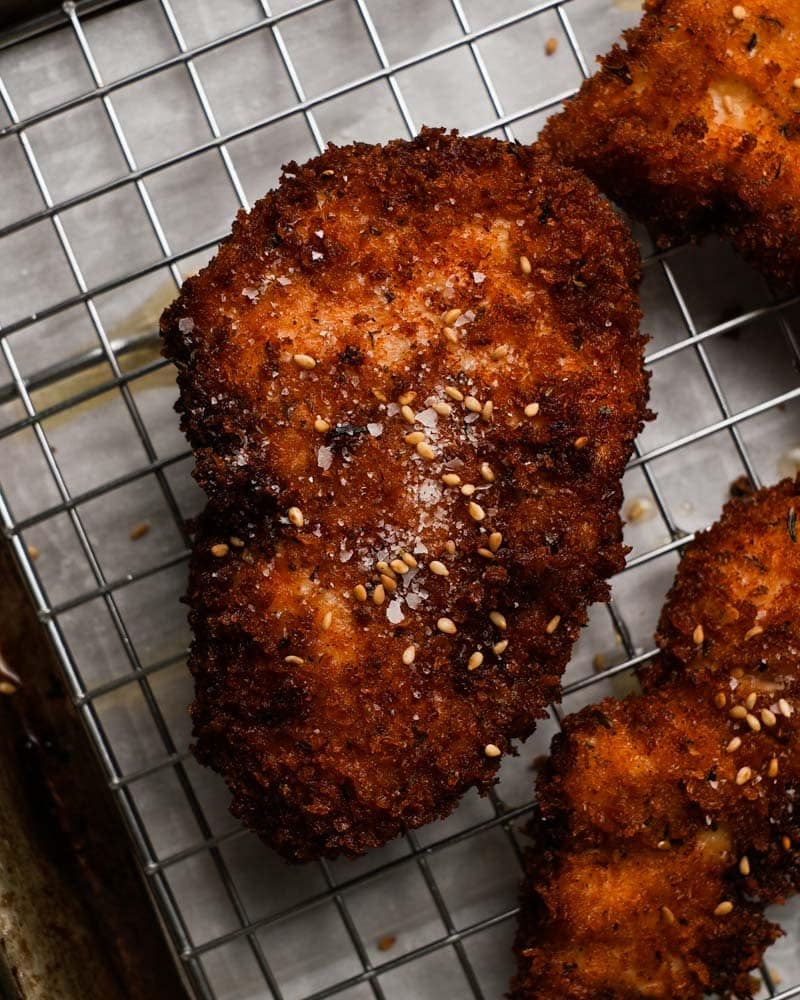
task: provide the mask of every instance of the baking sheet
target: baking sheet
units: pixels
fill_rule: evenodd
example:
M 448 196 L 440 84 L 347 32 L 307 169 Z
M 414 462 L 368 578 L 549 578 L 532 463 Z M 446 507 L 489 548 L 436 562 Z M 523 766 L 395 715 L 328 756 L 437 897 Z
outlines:
M 191 76 L 184 61 L 142 78 L 28 127 L 0 139 L 0 228 L 41 210 L 49 197 L 59 213 L 0 238 L 0 323 L 6 332 L 0 357 L 0 389 L 109 342 L 121 349 L 85 370 L 40 386 L 29 397 L 35 423 L 19 398 L 0 404 L 0 472 L 7 525 L 35 558 L 28 562 L 52 627 L 63 640 L 76 696 L 93 709 L 112 782 L 126 790 L 139 833 L 139 858 L 173 896 L 199 989 L 223 998 L 270 997 L 269 976 L 287 1000 L 355 981 L 335 995 L 353 1000 L 377 995 L 361 977 L 366 964 L 380 967 L 378 996 L 444 1000 L 476 994 L 498 999 L 508 985 L 523 823 L 535 779 L 531 761 L 546 750 L 558 721 L 554 714 L 503 768 L 495 802 L 470 792 L 453 815 L 358 861 L 288 868 L 229 817 L 223 783 L 187 757 L 191 687 L 184 663 L 189 634 L 180 597 L 185 587 L 186 541 L 180 518 L 196 513 L 202 501 L 172 407 L 176 394 L 172 369 L 159 363 L 154 333 L 160 309 L 174 296 L 177 280 L 203 266 L 243 198 L 252 202 L 276 181 L 281 162 L 312 156 L 321 141 L 384 140 L 426 123 L 533 140 L 552 103 L 579 85 L 582 71 L 568 32 L 587 63 L 640 15 L 630 0 L 569 0 L 563 4 L 468 0 L 328 0 L 277 23 L 196 55 Z M 630 568 L 613 582 L 614 612 L 595 607 L 568 669 L 563 712 L 631 688 L 630 670 L 606 677 L 602 672 L 648 652 L 661 603 L 674 575 L 680 538 L 716 520 L 731 481 L 748 471 L 768 484 L 800 463 L 795 306 L 778 307 L 761 278 L 714 241 L 646 262 L 643 296 L 653 364 L 652 406 L 661 415 L 639 438 L 646 465 L 634 463 L 625 478 Z M 300 4 L 144 0 L 0 51 L 0 124 L 36 115 L 101 83 L 113 82 Z M 800 983 L 796 944 L 800 906 L 791 903 L 776 915 L 788 933 L 767 955 L 782 988 Z M 506 20 L 508 25 L 466 46 L 464 35 Z M 40 320 L 29 320 L 86 289 L 92 293 Z M 114 185 L 129 169 L 144 171 L 138 184 Z M 557 38 L 556 54 L 545 56 L 545 42 Z

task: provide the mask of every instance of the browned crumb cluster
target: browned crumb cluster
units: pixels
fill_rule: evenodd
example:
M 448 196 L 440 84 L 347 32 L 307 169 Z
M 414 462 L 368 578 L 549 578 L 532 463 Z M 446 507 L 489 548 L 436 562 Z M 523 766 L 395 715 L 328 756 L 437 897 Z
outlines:
M 687 548 L 658 627 L 659 662 L 642 676 L 645 695 L 621 700 L 609 699 L 567 718 L 537 788 L 541 813 L 531 826 L 536 846 L 528 853 L 518 945 L 519 971 L 510 992 L 514 1000 L 632 1000 L 646 997 L 667 1000 L 696 1000 L 707 993 L 748 998 L 754 993 L 750 975 L 781 930 L 763 917 L 765 906 L 785 899 L 800 887 L 800 818 L 793 805 L 800 775 L 800 618 L 800 550 L 795 525 L 800 499 L 800 478 L 728 503 L 721 521 Z
M 448 812 L 468 787 L 489 788 L 511 740 L 527 736 L 553 696 L 589 603 L 607 598 L 606 578 L 622 566 L 619 480 L 645 412 L 644 338 L 638 333 L 638 255 L 626 229 L 588 181 L 530 149 L 426 130 L 414 141 L 335 148 L 305 165 L 289 164 L 278 189 L 235 222 L 233 233 L 209 267 L 188 282 L 161 322 L 167 353 L 179 366 L 182 422 L 196 454 L 196 476 L 210 500 L 197 524 L 189 590 L 196 755 L 226 776 L 237 816 L 290 859 L 357 853 Z
M 753 0 L 743 5 L 724 0 L 648 0 L 641 26 L 626 33 L 627 48 L 616 46 L 601 60 L 602 70 L 584 84 L 578 96 L 543 131 L 540 143 L 562 161 L 585 170 L 604 191 L 649 226 L 660 248 L 713 233 L 723 234 L 776 284 L 800 289 L 800 71 L 800 7 L 795 0 Z

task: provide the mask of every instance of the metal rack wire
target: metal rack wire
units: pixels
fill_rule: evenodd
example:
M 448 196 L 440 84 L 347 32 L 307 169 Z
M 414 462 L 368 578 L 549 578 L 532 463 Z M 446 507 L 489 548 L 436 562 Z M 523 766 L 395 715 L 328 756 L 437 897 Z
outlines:
M 482 87 L 488 117 L 466 131 L 527 139 L 590 70 L 575 25 L 597 23 L 609 0 L 546 0 L 497 3 L 507 13 L 492 20 L 467 0 L 442 0 L 436 7 L 450 26 L 438 42 L 412 26 L 403 56 L 380 25 L 386 5 L 377 0 L 308 0 L 271 7 L 267 0 L 212 5 L 236 13 L 230 29 L 197 34 L 188 2 L 147 0 L 137 5 L 169 50 L 106 80 L 100 65 L 109 64 L 92 35 L 98 18 L 123 33 L 121 4 L 67 3 L 56 20 L 0 40 L 0 156 L 14 143 L 16 166 L 0 183 L 34 184 L 35 202 L 2 217 L 0 247 L 48 228 L 53 242 L 45 264 L 65 266 L 73 287 L 42 288 L 42 303 L 2 316 L 0 351 L 9 379 L 0 377 L 0 445 L 26 467 L 21 478 L 6 458 L 0 518 L 59 656 L 69 685 L 131 831 L 133 844 L 193 990 L 200 996 L 268 996 L 280 998 L 447 996 L 491 997 L 502 991 L 515 911 L 512 897 L 489 912 L 453 906 L 453 884 L 441 859 L 462 856 L 469 865 L 496 856 L 512 884 L 518 876 L 518 823 L 531 809 L 530 793 L 508 795 L 509 781 L 532 786 L 532 773 L 504 771 L 487 813 L 468 807 L 443 829 L 418 831 L 361 864 L 322 864 L 288 880 L 262 850 L 246 863 L 229 852 L 251 837 L 216 815 L 220 793 L 199 780 L 181 733 L 165 710 L 160 680 L 183 665 L 184 649 L 144 656 L 132 623 L 140 584 L 153 588 L 164 575 L 180 580 L 188 553 L 182 485 L 188 478 L 188 449 L 161 449 L 139 388 L 164 370 L 164 360 L 135 354 L 150 337 L 116 337 L 104 315 L 107 299 L 154 275 L 168 275 L 173 287 L 224 235 L 218 226 L 176 250 L 152 190 L 169 171 L 207 156 L 216 157 L 237 205 L 249 206 L 237 143 L 288 123 L 301 122 L 313 149 L 322 150 L 331 132 L 321 119 L 333 107 L 381 85 L 393 106 L 380 112 L 411 134 L 422 124 L 408 95 L 413 72 L 445 58 L 458 58 L 464 86 Z M 576 655 L 565 685 L 565 710 L 598 696 L 650 656 L 646 627 L 632 614 L 625 581 L 656 578 L 655 591 L 671 574 L 676 554 L 696 527 L 711 520 L 720 500 L 717 481 L 742 471 L 754 485 L 775 477 L 765 439 L 790 425 L 800 393 L 800 351 L 794 325 L 797 300 L 775 301 L 750 274 L 741 279 L 747 290 L 727 315 L 712 314 L 691 279 L 696 251 L 646 255 L 646 283 L 661 290 L 657 311 L 665 327 L 648 359 L 656 374 L 664 368 L 662 393 L 679 393 L 685 371 L 698 398 L 694 423 L 666 422 L 660 437 L 644 434 L 625 480 L 629 492 L 650 496 L 659 519 L 638 539 L 610 606 L 593 615 L 592 635 L 611 634 L 621 643 L 613 665 L 590 669 L 585 655 Z M 137 86 L 162 82 L 170 72 L 184 73 L 206 135 L 149 162 L 138 160 L 116 103 Z M 150 258 L 93 281 L 71 234 L 71 214 L 122 192 L 134 195 L 157 251 Z M 268 37 L 285 76 L 281 105 L 242 124 L 225 125 L 205 82 L 204 57 L 233 59 L 234 46 Z M 121 405 L 142 451 L 121 468 L 101 469 L 76 489 L 50 428 L 110 396 Z M 98 110 L 115 143 L 121 169 L 88 187 L 56 184 L 37 150 L 42 129 L 87 109 Z M 125 490 L 152 484 L 179 542 L 146 564 L 109 563 L 90 512 L 112 508 Z M 344 80 L 308 91 L 295 52 L 298 22 L 323 33 L 325 10 L 349 19 L 370 51 L 373 67 L 356 74 L 335 47 L 326 56 L 343 62 Z M 431 909 L 428 929 L 392 956 L 389 939 L 375 943 L 376 928 L 359 913 L 359 895 L 384 885 L 386 899 L 403 880 L 417 880 Z M 75 46 L 83 84 L 62 92 L 58 64 L 53 72 L 54 99 L 29 102 L 7 78 L 32 49 L 50 42 Z M 729 375 L 730 338 L 758 335 L 783 359 L 781 379 L 767 377 L 764 398 L 750 398 Z M 518 60 L 534 61 L 555 92 L 509 104 L 485 50 L 499 37 Z M 81 561 L 80 585 L 58 589 L 36 557 L 29 540 L 54 525 L 67 525 Z M 48 331 L 77 312 L 94 341 L 61 359 L 44 344 L 32 366 L 26 345 L 43 323 Z M 178 801 L 190 820 L 168 847 L 142 789 L 161 780 Z M 306 974 L 303 955 L 286 960 L 286 941 L 301 940 L 304 951 L 319 949 L 319 914 L 335 914 L 338 937 L 322 977 Z M 104 704 L 137 691 L 136 707 L 123 710 L 152 733 L 148 753 L 138 756 L 112 725 Z M 83 629 L 116 635 L 123 666 L 105 675 L 91 663 L 110 647 L 87 644 L 67 624 L 76 611 Z M 551 74 L 545 53 L 532 51 L 525 30 L 545 21 L 561 45 L 562 71 Z M 274 884 L 272 904 L 255 908 L 246 885 L 268 863 Z M 676 478 L 693 486 L 700 511 L 676 504 Z M 768 970 L 763 969 L 764 996 L 800 997 L 800 981 L 778 993 Z M 709 454 L 725 454 L 717 480 L 706 471 Z M 101 372 L 88 386 L 69 380 L 88 369 Z M 423 16 L 428 4 L 407 2 L 409 20 Z M 113 241 L 122 246 L 129 234 L 109 220 Z M 41 393 L 54 384 L 65 389 L 56 400 Z M 180 621 L 178 604 L 169 604 L 168 616 Z

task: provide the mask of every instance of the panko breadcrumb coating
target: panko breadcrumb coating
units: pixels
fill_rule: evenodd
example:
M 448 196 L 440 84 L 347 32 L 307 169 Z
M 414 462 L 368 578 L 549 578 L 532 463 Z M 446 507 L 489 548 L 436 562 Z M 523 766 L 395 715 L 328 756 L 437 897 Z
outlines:
M 356 854 L 450 811 L 466 788 L 489 789 L 511 740 L 527 737 L 553 697 L 589 603 L 607 598 L 606 578 L 622 566 L 619 481 L 643 418 L 647 388 L 638 302 L 639 255 L 623 224 L 585 178 L 524 147 L 427 131 L 413 141 L 330 149 L 305 165 L 289 164 L 278 189 L 237 220 L 214 262 L 187 284 L 161 321 L 166 353 L 178 363 L 183 426 L 195 450 L 197 478 L 209 497 L 208 509 L 197 524 L 189 587 L 196 699 L 192 707 L 197 759 L 223 773 L 233 795 L 233 813 L 289 859 Z
M 723 235 L 776 285 L 800 289 L 800 43 L 800 5 L 794 0 L 752 0 L 740 5 L 727 0 L 648 0 L 642 24 L 625 34 L 627 48 L 616 46 L 600 61 L 602 67 L 561 114 L 549 120 L 540 143 L 563 162 L 584 169 L 607 194 L 648 226 L 661 249 L 712 233 Z
M 529 851 L 518 942 L 519 971 L 510 991 L 514 1000 L 641 1000 L 695 1000 L 707 993 L 750 999 L 754 988 L 750 975 L 781 930 L 764 918 L 764 907 L 789 897 L 800 885 L 800 818 L 793 806 L 800 775 L 800 615 L 800 547 L 795 526 L 800 504 L 800 478 L 729 502 L 720 521 L 688 546 L 657 629 L 660 662 L 643 674 L 644 696 L 607 700 L 567 718 L 538 783 L 539 818 L 530 826 L 536 846 Z

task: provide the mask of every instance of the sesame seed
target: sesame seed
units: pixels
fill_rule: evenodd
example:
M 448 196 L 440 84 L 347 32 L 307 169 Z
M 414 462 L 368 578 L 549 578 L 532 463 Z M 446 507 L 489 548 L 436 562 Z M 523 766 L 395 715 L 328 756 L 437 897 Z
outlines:
M 489 617 L 492 623 L 499 629 L 504 632 L 507 628 L 507 621 L 504 615 L 498 611 L 495 610 L 489 613 Z
M 473 495 L 476 490 L 476 486 L 472 484 L 464 484 L 461 488 L 460 492 L 464 495 L 468 497 Z
M 544 51 L 547 56 L 553 56 L 557 50 L 558 46 L 558 38 L 551 36 L 546 41 L 544 47 Z
M 757 732 L 761 731 L 761 724 L 759 720 L 755 716 L 748 712 L 746 716 L 746 721 L 748 725 L 752 731 Z
M 675 917 L 673 913 L 670 908 L 666 906 L 661 906 L 661 916 L 665 923 L 672 926 L 675 922 Z
M 442 480 L 446 485 L 451 487 L 458 486 L 461 482 L 460 476 L 454 473 L 447 473 L 442 476 Z
M 415 557 L 410 553 L 406 551 L 402 551 L 400 554 L 400 557 L 407 566 L 412 569 L 417 568 L 419 564 Z
M 32 561 L 36 561 L 39 557 L 40 553 L 39 549 L 36 546 L 31 545 L 27 546 L 27 555 Z
M 492 416 L 493 410 L 493 400 L 487 400 L 484 404 L 481 413 L 481 418 L 485 421 L 490 421 Z
M 701 645 L 704 641 L 704 630 L 702 625 L 698 624 L 695 628 L 692 635 L 693 641 L 696 645 Z
M 386 403 L 388 402 L 388 398 L 385 393 L 378 389 L 372 387 L 372 393 L 379 402 Z
M 493 349 L 490 355 L 491 360 L 497 361 L 503 359 L 508 355 L 510 348 L 506 345 L 499 345 Z
M 474 501 L 470 501 L 468 507 L 468 511 L 471 518 L 477 522 L 481 522 L 485 517 L 485 513 L 482 507 Z
M 416 452 L 424 459 L 430 461 L 435 457 L 435 453 L 433 449 L 425 440 L 416 444 Z
M 471 655 L 468 661 L 468 670 L 473 671 L 482 665 L 484 661 L 484 657 L 483 653 L 479 651 L 474 651 Z
M 381 573 L 389 575 L 393 578 L 394 576 L 394 572 L 391 568 L 387 562 L 381 560 L 376 563 L 376 569 Z
M 792 85 L 794 89 L 799 90 L 800 90 L 800 77 L 796 77 L 798 78 L 795 78 Z
M 321 624 L 322 631 L 325 631 L 329 630 L 331 626 L 333 618 L 333 614 L 331 610 L 328 610 L 323 617 Z
M 731 13 L 734 19 L 742 21 L 746 19 L 747 15 L 747 12 L 743 5 L 737 4 L 732 9 Z
M 522 254 L 519 259 L 520 268 L 523 274 L 530 275 L 532 271 L 531 263 L 528 257 Z
M 380 579 L 381 583 L 386 591 L 393 593 L 397 591 L 397 584 L 396 579 L 385 574 L 381 574 Z
M 745 706 L 749 711 L 754 708 L 757 700 L 757 692 L 751 692 L 745 700 Z
M 767 772 L 769 778 L 773 778 L 777 777 L 779 770 L 779 766 L 777 758 L 773 757 L 770 761 Z
M 496 478 L 494 472 L 491 467 L 487 462 L 483 462 L 480 467 L 480 473 L 483 479 L 488 482 L 494 482 Z
M 792 843 L 790 839 L 787 835 L 783 835 L 781 842 L 782 846 L 785 851 L 789 851 L 792 847 Z
M 442 401 L 437 401 L 432 404 L 432 409 L 438 414 L 442 416 L 449 416 L 452 412 L 452 408 L 450 404 Z
M 457 387 L 453 386 L 447 386 L 444 391 L 447 396 L 456 401 L 460 402 L 464 400 L 464 395 Z
M 574 445 L 576 449 L 583 449 L 588 444 L 589 440 L 588 436 L 580 436 L 575 440 Z
M 415 400 L 417 395 L 415 391 L 411 390 L 406 392 L 398 397 L 398 401 L 401 406 L 409 404 Z
M 230 544 L 235 548 L 242 548 L 245 546 L 245 542 L 237 536 L 231 536 L 229 539 Z
M 763 708 L 760 713 L 760 717 L 763 724 L 768 727 L 772 727 L 776 725 L 777 719 L 774 713 L 769 709 Z
M 374 589 L 372 595 L 373 602 L 377 607 L 383 604 L 385 600 L 385 589 L 383 584 L 378 584 Z
M 298 528 L 302 528 L 304 525 L 304 516 L 301 510 L 298 507 L 294 506 L 289 508 L 287 515 L 291 524 Z
M 658 842 L 656 846 L 658 850 L 665 851 L 671 849 L 671 844 L 669 840 L 663 839 Z
M 492 532 L 489 536 L 489 547 L 494 553 L 502 546 L 503 537 L 500 532 Z
M 744 637 L 745 640 L 748 640 L 760 634 L 765 630 L 760 626 L 754 626 L 747 631 Z
M 400 411 L 401 415 L 406 422 L 413 425 L 416 419 L 416 415 L 409 405 L 403 405 Z
M 438 619 L 437 624 L 437 628 L 442 632 L 449 635 L 454 635 L 457 631 L 457 625 L 449 618 L 443 617 Z
M 455 329 L 451 327 L 443 327 L 443 334 L 448 341 L 454 344 L 458 344 L 458 335 Z
M 330 423 L 323 418 L 318 416 L 315 420 L 314 425 L 314 429 L 318 432 L 323 433 L 327 432 L 330 428 Z
M 217 558 L 222 558 L 229 553 L 229 546 L 225 543 L 217 543 L 211 547 L 211 554 Z
M 12 683 L 8 681 L 2 681 L 0 684 L 0 695 L 9 696 L 14 695 L 18 690 L 17 686 Z
M 505 639 L 494 644 L 492 648 L 493 653 L 497 656 L 502 655 L 506 650 L 509 644 L 509 640 Z
M 480 413 L 482 408 L 481 403 L 473 396 L 470 395 L 465 398 L 464 402 L 465 408 L 471 412 Z
M 535 402 L 531 402 L 524 407 L 524 415 L 527 417 L 534 417 L 539 414 L 540 407 L 539 403 Z
M 546 634 L 553 634 L 559 626 L 561 619 L 561 615 L 555 615 L 548 623 L 546 627 Z
M 416 654 L 416 648 L 414 645 L 410 645 L 403 651 L 402 658 L 402 662 L 406 665 L 410 665 L 414 662 Z
M 739 749 L 742 745 L 742 741 L 739 736 L 735 736 L 728 744 L 726 748 L 726 752 L 733 753 Z
M 735 780 L 737 785 L 741 786 L 748 782 L 752 777 L 752 769 L 748 766 L 744 766 L 738 770 Z
M 315 368 L 317 363 L 314 358 L 306 354 L 293 354 L 293 360 L 296 365 L 302 369 L 307 370 L 311 370 Z
M 734 719 L 743 719 L 748 715 L 746 708 L 742 705 L 735 705 L 729 712 L 729 716 Z
M 399 575 L 407 574 L 411 568 L 401 559 L 397 558 L 391 561 L 389 565 L 392 570 Z
M 651 499 L 647 496 L 641 496 L 633 499 L 627 507 L 625 511 L 625 516 L 628 522 L 634 524 L 646 519 L 655 512 L 655 506 Z
M 727 703 L 727 698 L 725 693 L 720 691 L 715 695 L 714 702 L 717 708 L 724 708 Z
M 449 576 L 449 570 L 443 563 L 437 560 L 434 560 L 428 565 L 432 573 L 438 576 Z
M 488 743 L 484 748 L 484 752 L 487 757 L 492 758 L 496 758 L 500 756 L 502 752 L 494 743 Z
M 458 308 L 453 308 L 444 314 L 443 321 L 445 326 L 452 326 L 455 321 L 462 315 L 462 310 Z
M 404 441 L 411 445 L 416 445 L 425 440 L 425 434 L 421 431 L 415 431 L 405 435 Z
M 284 662 L 291 664 L 301 665 L 305 662 L 304 659 L 296 655 L 289 655 L 284 658 Z
M 479 547 L 476 552 L 481 556 L 486 559 L 494 559 L 495 555 L 490 550 L 483 547 Z
M 354 588 L 354 595 L 357 600 L 362 603 L 367 600 L 367 592 L 365 587 L 361 584 L 357 584 Z
M 740 860 L 738 865 L 739 871 L 743 876 L 748 876 L 751 870 L 749 860 L 747 856 L 743 856 Z
M 456 551 L 456 546 L 454 541 L 451 539 L 445 543 L 445 549 L 447 553 L 453 555 Z
M 793 710 L 792 706 L 785 699 L 781 698 L 778 702 L 778 708 L 781 714 L 782 715 L 787 718 L 791 717 Z
M 715 908 L 714 913 L 715 916 L 725 916 L 731 913 L 733 909 L 733 903 L 729 901 L 723 901 Z

